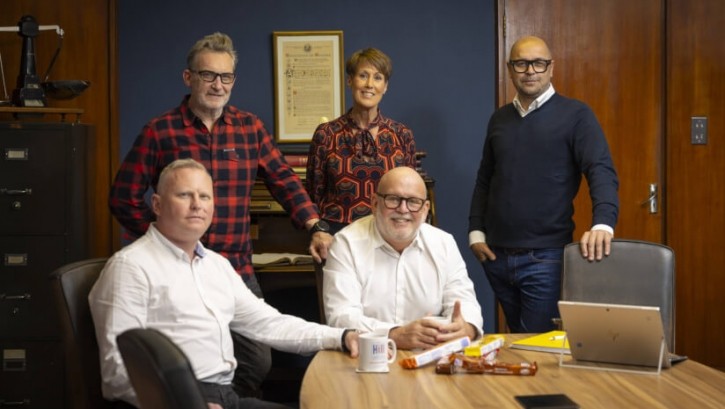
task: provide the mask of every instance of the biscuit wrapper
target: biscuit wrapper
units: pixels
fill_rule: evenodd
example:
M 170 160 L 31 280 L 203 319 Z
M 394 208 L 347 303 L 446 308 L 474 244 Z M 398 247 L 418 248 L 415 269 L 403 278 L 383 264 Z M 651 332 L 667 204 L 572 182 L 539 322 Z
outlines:
M 503 335 L 495 334 L 493 335 L 486 335 L 481 339 L 464 348 L 464 355 L 474 357 L 485 357 L 486 361 L 491 361 L 495 359 L 499 349 L 503 347 L 505 343 L 505 339 Z
M 413 369 L 421 367 L 431 362 L 437 361 L 443 357 L 462 350 L 471 344 L 470 337 L 466 336 L 461 338 L 444 343 L 438 346 L 418 354 L 399 360 L 398 362 L 400 366 L 406 369 Z
M 454 353 L 440 359 L 436 365 L 436 373 L 441 374 L 455 374 L 459 373 L 470 374 L 516 375 L 519 376 L 534 376 L 538 370 L 536 362 L 509 363 L 494 361 L 489 361 L 484 357 L 473 357 L 458 353 Z

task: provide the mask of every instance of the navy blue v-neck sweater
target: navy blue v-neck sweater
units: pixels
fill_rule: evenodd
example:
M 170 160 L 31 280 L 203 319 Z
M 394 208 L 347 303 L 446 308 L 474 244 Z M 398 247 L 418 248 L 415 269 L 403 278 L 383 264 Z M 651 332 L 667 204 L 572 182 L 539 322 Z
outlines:
M 490 120 L 471 205 L 469 230 L 482 230 L 486 235 L 488 245 L 513 248 L 545 248 L 560 247 L 571 242 L 574 228 L 572 217 L 574 212 L 573 201 L 579 189 L 582 173 L 588 180 L 593 208 L 592 225 L 605 224 L 614 228 L 618 214 L 618 181 L 604 134 L 593 112 L 582 102 L 555 94 L 544 105 L 522 118 L 511 103 L 494 112 Z

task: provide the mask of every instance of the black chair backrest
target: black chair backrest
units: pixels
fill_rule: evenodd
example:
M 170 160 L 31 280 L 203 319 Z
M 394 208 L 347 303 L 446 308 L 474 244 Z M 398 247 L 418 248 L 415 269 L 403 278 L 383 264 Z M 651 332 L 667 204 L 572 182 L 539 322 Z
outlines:
M 635 240 L 614 239 L 612 243 L 611 254 L 600 261 L 590 262 L 582 257 L 579 248 L 579 243 L 571 243 L 565 247 L 562 269 L 562 300 L 617 304 L 655 306 L 660 307 L 666 339 L 670 352 L 675 350 L 675 263 L 673 250 L 661 244 Z
M 166 336 L 157 330 L 148 328 L 129 329 L 117 337 L 118 347 L 120 351 L 132 385 L 135 391 L 142 409 L 206 409 L 207 405 L 204 399 L 199 385 L 189 361 L 181 349 Z
M 112 408 L 111 403 L 103 399 L 101 389 L 101 378 L 98 346 L 93 322 L 88 301 L 88 296 L 106 262 L 107 258 L 96 258 L 68 264 L 54 271 L 51 275 L 53 283 L 53 290 L 60 321 L 61 332 L 64 348 L 66 371 L 66 380 L 71 406 L 76 409 L 97 409 Z

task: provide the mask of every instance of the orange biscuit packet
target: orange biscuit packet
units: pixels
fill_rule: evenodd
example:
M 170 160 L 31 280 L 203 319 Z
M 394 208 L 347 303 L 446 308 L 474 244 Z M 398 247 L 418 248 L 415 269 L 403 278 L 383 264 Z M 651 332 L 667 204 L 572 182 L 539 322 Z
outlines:
M 475 357 L 467 356 L 463 354 L 456 353 L 440 359 L 436 365 L 436 373 L 441 374 L 453 374 L 457 373 L 480 374 L 509 375 L 528 376 L 532 376 L 536 374 L 538 368 L 536 362 L 507 363 L 496 361 L 489 361 L 482 357 Z

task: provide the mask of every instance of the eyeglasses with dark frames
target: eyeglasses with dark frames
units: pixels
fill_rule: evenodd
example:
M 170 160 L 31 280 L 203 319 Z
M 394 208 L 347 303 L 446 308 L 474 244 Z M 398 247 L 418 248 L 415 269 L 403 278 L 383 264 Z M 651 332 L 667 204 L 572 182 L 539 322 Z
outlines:
M 507 63 L 513 68 L 514 72 L 519 73 L 524 73 L 528 71 L 529 66 L 533 67 L 534 73 L 542 73 L 546 72 L 552 60 L 537 59 L 533 60 L 512 60 Z
M 204 70 L 201 71 L 189 70 L 193 73 L 197 74 L 203 81 L 208 82 L 214 82 L 218 76 L 223 84 L 230 84 L 234 82 L 236 75 L 233 73 L 217 73 L 212 71 Z
M 396 195 L 388 194 L 384 194 L 377 192 L 375 193 L 382 198 L 384 203 L 385 207 L 389 209 L 396 209 L 400 206 L 401 202 L 405 202 L 408 210 L 411 212 L 418 212 L 423 206 L 426 200 L 427 199 L 423 199 L 415 197 L 401 197 Z

